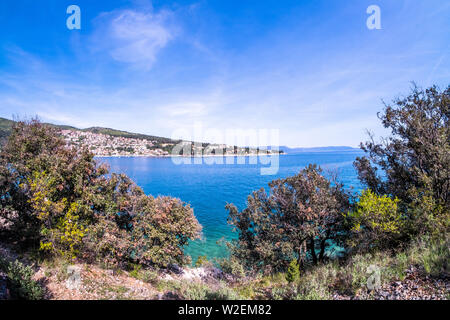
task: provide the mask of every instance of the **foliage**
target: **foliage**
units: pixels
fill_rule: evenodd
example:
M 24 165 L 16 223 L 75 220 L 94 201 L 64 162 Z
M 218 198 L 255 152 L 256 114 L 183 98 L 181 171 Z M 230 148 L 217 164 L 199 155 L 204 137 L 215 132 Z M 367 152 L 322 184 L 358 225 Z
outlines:
M 77 258 L 101 261 L 106 264 L 125 268 L 130 263 L 163 267 L 172 263 L 181 264 L 189 262 L 183 251 L 189 240 L 193 240 L 199 236 L 201 228 L 190 207 L 177 199 L 166 197 L 155 198 L 148 196 L 125 175 L 109 174 L 107 167 L 96 162 L 90 152 L 85 149 L 77 150 L 67 147 L 56 129 L 40 123 L 37 119 L 29 122 L 15 122 L 8 140 L 0 154 L 0 228 L 10 241 L 19 241 L 22 245 L 36 248 L 52 256 L 58 255 L 71 259 Z
M 432 195 L 430 190 L 425 190 L 422 192 L 418 192 L 413 189 L 410 193 L 415 194 L 411 203 L 409 203 L 407 207 L 408 219 L 406 223 L 407 233 L 413 235 L 422 236 L 427 234 L 437 238 L 443 233 L 448 233 L 450 226 L 450 211 L 440 204 Z
M 102 200 L 102 210 L 105 214 L 99 218 L 97 223 L 92 227 L 87 240 L 87 245 L 97 258 L 111 265 L 126 267 L 130 262 L 150 266 L 166 267 L 171 264 L 186 264 L 191 262 L 184 254 L 184 248 L 189 240 L 193 240 L 199 237 L 201 229 L 190 207 L 177 199 L 166 197 L 155 198 L 148 196 L 126 176 L 113 174 L 106 188 L 115 190 L 115 192 L 108 194 L 108 198 Z
M 296 259 L 294 259 L 290 262 L 286 275 L 286 280 L 290 283 L 298 281 L 298 280 L 300 277 L 300 271 L 298 263 Z
M 217 288 L 212 288 L 207 285 L 203 283 L 197 282 L 191 282 L 189 283 L 185 282 L 181 282 L 176 286 L 183 299 L 188 300 L 238 300 L 241 298 L 239 294 L 222 282 Z
M 390 254 L 384 251 L 377 251 L 370 253 L 356 253 L 341 261 L 333 260 L 306 270 L 298 281 L 290 284 L 286 283 L 286 273 L 264 277 L 263 281 L 257 280 L 241 285 L 255 291 L 254 296 L 259 299 L 294 300 L 326 300 L 333 299 L 334 294 L 349 296 L 359 293 L 363 297 L 370 298 L 370 291 L 367 287 L 368 277 L 374 273 L 368 272 L 374 267 L 378 268 L 380 275 L 380 285 L 395 281 L 403 280 L 406 274 L 406 270 L 411 266 L 415 266 L 426 275 L 445 276 L 449 271 L 450 252 L 449 237 L 441 235 L 440 239 L 427 236 L 413 242 L 403 250 L 395 254 Z
M 82 244 L 82 240 L 88 230 L 81 225 L 79 213 L 80 209 L 80 203 L 74 202 L 69 204 L 67 198 L 55 201 L 50 200 L 56 198 L 52 191 L 58 191 L 54 186 L 55 179 L 48 176 L 45 172 L 34 172 L 32 177 L 28 179 L 28 185 L 30 189 L 31 198 L 29 200 L 34 211 L 33 213 L 41 224 L 40 235 L 41 233 L 40 250 L 45 251 L 54 251 L 59 254 L 68 258 L 75 259 L 79 252 L 79 248 Z
M 399 198 L 391 199 L 388 195 L 378 196 L 369 189 L 365 189 L 362 193 L 356 205 L 354 210 L 349 212 L 346 216 L 351 226 L 352 235 L 350 239 L 351 244 L 358 249 L 367 250 L 386 248 L 392 247 L 392 243 L 399 238 L 403 229 L 404 222 L 401 213 L 398 209 Z
M 385 104 L 384 112 L 378 115 L 385 128 L 390 129 L 391 135 L 379 143 L 375 142 L 372 135 L 369 142 L 361 144 L 361 148 L 368 153 L 366 157 L 357 158 L 355 164 L 360 180 L 372 190 L 379 195 L 387 194 L 400 199 L 403 211 L 409 216 L 414 227 L 410 230 L 416 233 L 425 233 L 433 230 L 433 222 L 420 225 L 429 219 L 423 215 L 433 215 L 432 221 L 442 220 L 441 215 L 448 223 L 448 216 L 450 208 L 450 129 L 448 121 L 450 112 L 450 86 L 441 91 L 434 86 L 424 90 L 415 86 L 410 95 L 404 98 L 394 100 L 392 104 Z M 428 208 L 420 213 L 421 219 L 414 221 L 417 216 L 417 212 L 410 212 L 410 207 L 422 202 L 424 200 L 428 202 Z M 441 232 L 448 232 L 448 224 L 442 226 Z M 381 168 L 381 175 L 377 172 Z
M 33 280 L 34 271 L 30 266 L 26 266 L 16 259 L 14 262 L 9 262 L 0 257 L 0 270 L 3 270 L 7 276 L 7 282 L 10 292 L 12 299 L 25 300 L 40 300 L 44 298 L 44 291 L 41 285 L 37 281 Z
M 136 279 L 140 280 L 142 270 L 142 266 L 138 264 L 132 264 L 132 269 L 129 273 L 130 276 Z
M 310 165 L 295 176 L 270 182 L 270 195 L 262 189 L 248 197 L 247 208 L 240 213 L 234 205 L 226 205 L 230 215 L 229 222 L 239 234 L 239 238 L 230 245 L 232 255 L 241 261 L 247 269 L 262 270 L 267 273 L 286 270 L 291 259 L 297 259 L 301 266 L 309 261 L 315 264 L 326 259 L 326 249 L 333 240 L 336 244 L 342 242 L 344 235 L 344 218 L 343 213 L 348 211 L 350 207 L 349 196 L 343 189 L 342 185 L 335 181 L 331 182 L 322 175 L 322 170 L 314 165 Z
M 207 256 L 203 255 L 198 257 L 196 263 L 195 261 L 195 266 L 197 267 L 201 267 L 208 264 L 208 261 Z
M 403 265 L 411 264 L 421 266 L 425 272 L 425 273 L 433 276 L 446 275 L 450 272 L 450 238 L 448 234 L 438 237 L 424 236 L 418 240 L 414 241 L 407 249 L 405 255 L 406 260 L 403 263 Z M 397 259 L 399 261 L 398 257 L 402 254 L 398 254 Z
M 228 258 L 219 259 L 218 262 L 220 269 L 225 273 L 232 276 L 235 279 L 240 279 L 245 277 L 246 273 L 245 274 L 245 269 L 241 262 L 235 257 L 231 256 Z
M 30 122 L 17 122 L 14 126 L 8 141 L 0 155 L 0 194 L 0 215 L 5 221 L 2 226 L 3 231 L 23 244 L 35 247 L 43 243 L 43 248 L 56 251 L 60 250 L 59 244 L 67 245 L 72 251 L 69 255 L 75 252 L 83 228 L 94 220 L 94 213 L 89 203 L 89 198 L 95 193 L 97 182 L 107 172 L 105 166 L 98 166 L 92 155 L 84 149 L 78 151 L 66 148 L 64 143 L 55 130 L 42 124 L 35 119 Z

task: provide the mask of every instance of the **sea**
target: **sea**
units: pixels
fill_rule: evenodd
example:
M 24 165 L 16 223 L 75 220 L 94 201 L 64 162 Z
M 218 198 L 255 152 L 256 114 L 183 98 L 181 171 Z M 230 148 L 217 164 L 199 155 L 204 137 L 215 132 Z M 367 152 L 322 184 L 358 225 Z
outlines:
M 337 152 L 308 152 L 262 157 L 239 157 L 185 158 L 112 157 L 98 158 L 98 160 L 109 164 L 111 172 L 124 173 L 134 180 L 146 193 L 155 196 L 161 195 L 176 197 L 188 204 L 194 209 L 194 213 L 203 228 L 201 240 L 191 241 L 185 249 L 185 253 L 195 262 L 199 256 L 205 256 L 210 260 L 227 257 L 228 252 L 224 243 L 238 236 L 227 222 L 228 213 L 224 206 L 229 203 L 233 203 L 241 210 L 245 208 L 247 198 L 252 192 L 261 188 L 268 190 L 268 183 L 275 179 L 288 177 L 298 174 L 300 170 L 309 164 L 315 163 L 321 167 L 326 175 L 337 173 L 339 181 L 343 183 L 345 188 L 353 192 L 360 192 L 361 188 L 353 163 L 356 157 L 363 155 L 361 150 Z

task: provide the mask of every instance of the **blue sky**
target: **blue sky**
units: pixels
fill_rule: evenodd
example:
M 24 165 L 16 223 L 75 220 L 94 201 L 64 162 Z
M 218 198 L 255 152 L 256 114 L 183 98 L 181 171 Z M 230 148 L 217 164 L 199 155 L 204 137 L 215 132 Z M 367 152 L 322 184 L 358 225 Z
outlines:
M 38 116 L 45 121 L 82 127 L 103 126 L 137 132 L 171 137 L 182 131 L 190 132 L 195 124 L 224 131 L 228 129 L 280 129 L 280 145 L 299 146 L 357 145 L 366 138 L 366 128 L 378 134 L 385 133 L 375 115 L 382 107 L 381 99 L 388 101 L 409 91 L 412 80 L 425 87 L 434 84 L 444 87 L 450 83 L 450 2 L 446 0 L 408 0 L 290 1 L 217 0 L 181 1 L 112 0 L 104 1 L 78 0 L 17 0 L 0 2 L 0 116 L 9 118 Z M 68 30 L 66 26 L 66 7 L 76 3 L 81 9 L 81 30 Z M 381 30 L 370 30 L 366 27 L 367 7 L 374 4 L 381 8 Z

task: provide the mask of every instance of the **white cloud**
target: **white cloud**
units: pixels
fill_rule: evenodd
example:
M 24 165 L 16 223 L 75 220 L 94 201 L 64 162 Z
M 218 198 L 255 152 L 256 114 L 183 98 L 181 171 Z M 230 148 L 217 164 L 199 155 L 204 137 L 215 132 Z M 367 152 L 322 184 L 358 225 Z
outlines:
M 206 114 L 207 108 L 205 104 L 197 102 L 185 102 L 181 103 L 169 105 L 165 105 L 159 108 L 161 112 L 165 112 L 168 116 L 173 117 L 188 116 L 186 115 L 193 116 L 201 116 Z
M 94 51 L 105 51 L 115 60 L 121 62 L 130 64 L 138 68 L 150 69 L 156 61 L 157 55 L 174 37 L 174 31 L 170 24 L 170 19 L 173 14 L 169 11 L 161 11 L 157 13 L 151 12 L 140 12 L 133 10 L 121 10 L 101 14 L 96 20 L 97 29 L 92 38 Z

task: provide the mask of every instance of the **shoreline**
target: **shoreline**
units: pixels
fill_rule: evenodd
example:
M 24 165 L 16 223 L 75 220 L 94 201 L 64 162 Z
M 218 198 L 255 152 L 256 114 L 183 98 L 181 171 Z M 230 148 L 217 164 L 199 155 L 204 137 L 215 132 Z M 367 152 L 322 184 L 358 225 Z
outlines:
M 196 155 L 192 156 L 176 155 L 161 155 L 157 156 L 147 155 L 107 155 L 109 156 L 103 155 L 94 155 L 94 158 L 134 158 L 132 157 L 141 158 L 199 158 L 220 157 L 253 157 L 270 156 L 274 156 L 287 155 L 287 153 L 280 153 L 276 154 L 262 154 L 240 155 Z

